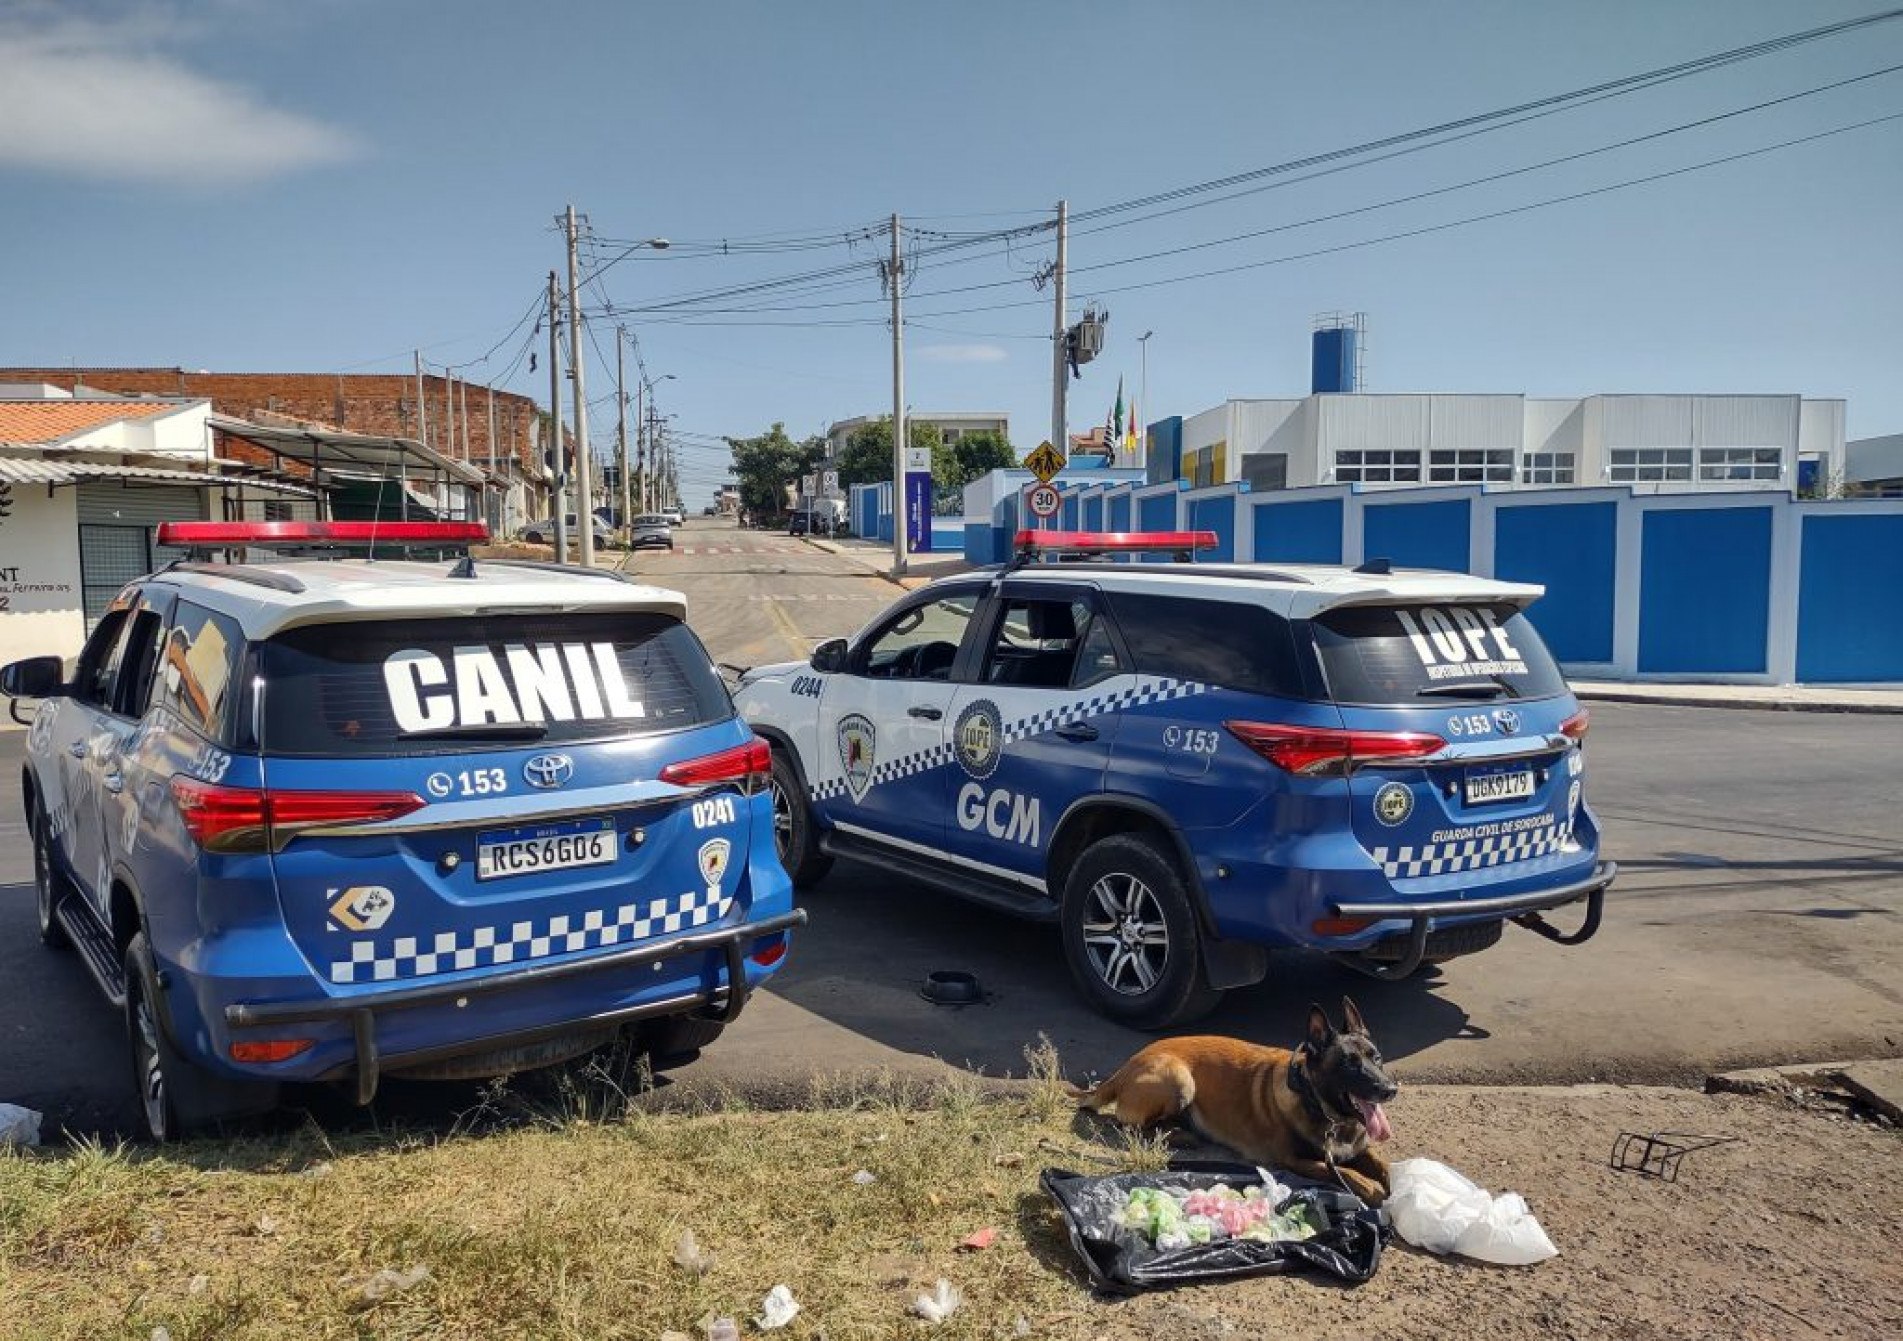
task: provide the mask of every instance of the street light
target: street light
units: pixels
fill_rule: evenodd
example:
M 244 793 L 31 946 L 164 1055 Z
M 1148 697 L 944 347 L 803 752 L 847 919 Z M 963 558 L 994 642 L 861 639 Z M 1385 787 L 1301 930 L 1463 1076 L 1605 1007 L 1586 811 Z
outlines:
M 648 438 L 648 413 L 651 409 L 651 391 L 660 382 L 679 379 L 673 374 L 665 374 L 657 378 L 643 377 L 637 387 L 637 467 L 642 479 L 642 492 L 641 509 L 644 513 L 651 510 L 648 467 L 646 445 Z M 647 410 L 642 409 L 643 393 L 647 393 Z
M 565 228 L 567 259 L 569 345 L 576 441 L 576 456 L 579 467 L 577 486 L 577 512 L 580 531 L 580 560 L 583 567 L 592 567 L 594 562 L 592 477 L 594 458 L 588 435 L 588 404 L 585 391 L 585 364 L 581 336 L 582 315 L 580 304 L 577 246 L 579 235 L 576 212 L 571 204 L 558 220 Z M 655 238 L 629 247 L 622 257 L 644 247 L 664 251 L 670 244 L 665 238 Z M 608 267 L 604 264 L 589 277 L 596 278 Z M 558 561 L 567 562 L 564 550 L 558 554 Z M 558 543 L 565 543 L 565 537 L 558 536 Z M 550 409 L 558 415 L 558 406 Z

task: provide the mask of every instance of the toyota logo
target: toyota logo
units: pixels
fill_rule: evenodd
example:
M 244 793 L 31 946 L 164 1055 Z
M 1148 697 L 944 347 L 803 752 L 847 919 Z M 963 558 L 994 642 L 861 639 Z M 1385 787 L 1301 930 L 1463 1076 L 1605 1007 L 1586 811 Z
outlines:
M 573 775 L 573 763 L 570 757 L 564 754 L 541 754 L 530 759 L 525 763 L 523 771 L 526 779 L 532 786 L 542 789 L 552 789 L 565 785 Z
M 1509 709 L 1500 709 L 1492 713 L 1495 723 L 1501 732 L 1509 735 L 1517 733 L 1520 728 L 1520 718 L 1517 711 Z

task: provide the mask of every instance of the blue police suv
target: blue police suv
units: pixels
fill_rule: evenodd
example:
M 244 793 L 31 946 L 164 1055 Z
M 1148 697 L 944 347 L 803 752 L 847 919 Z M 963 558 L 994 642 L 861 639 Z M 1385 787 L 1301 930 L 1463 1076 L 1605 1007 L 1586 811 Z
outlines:
M 1018 564 L 939 580 L 903 598 L 853 637 L 822 644 L 808 661 L 747 671 L 735 698 L 745 719 L 773 744 L 772 785 L 781 860 L 800 884 L 821 878 L 834 856 L 852 856 L 1015 912 L 1059 923 L 1068 966 L 1082 994 L 1105 1014 L 1140 1027 L 1168 1027 L 1208 1011 L 1223 991 L 1262 979 L 1270 947 L 1309 947 L 1390 979 L 1495 944 L 1509 920 L 1571 945 L 1593 935 L 1615 867 L 1598 860 L 1599 826 L 1584 795 L 1586 716 L 1523 611 L 1541 588 L 1441 572 L 1335 567 L 1125 561 L 1128 550 L 1188 551 L 1215 541 L 1207 532 L 1134 537 L 1024 531 Z M 1585 913 L 1578 930 L 1562 933 L 1540 914 L 1573 903 Z
M 159 543 L 203 553 L 242 551 L 251 562 L 176 562 L 124 589 L 91 632 L 69 678 L 56 657 L 17 662 L 0 671 L 0 692 L 36 701 L 23 780 L 44 942 L 72 949 L 125 1019 L 135 1080 L 152 1137 L 165 1140 L 206 1122 L 272 1107 L 285 1081 L 343 1081 L 367 1104 L 381 1076 L 478 1077 L 550 1065 L 628 1034 L 659 1056 L 709 1044 L 782 960 L 802 920 L 772 845 L 767 746 L 743 723 L 685 618 L 683 597 L 600 572 L 520 562 L 336 557 L 339 547 L 463 544 L 484 534 L 477 524 L 171 523 Z M 298 559 L 257 555 L 262 546 L 316 551 Z

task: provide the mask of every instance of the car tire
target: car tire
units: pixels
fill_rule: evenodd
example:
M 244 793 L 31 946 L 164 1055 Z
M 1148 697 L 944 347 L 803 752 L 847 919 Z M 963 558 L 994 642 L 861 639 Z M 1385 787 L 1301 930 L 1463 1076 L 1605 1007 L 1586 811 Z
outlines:
M 1175 859 L 1154 840 L 1141 834 L 1115 834 L 1090 845 L 1067 872 L 1060 912 L 1060 927 L 1067 964 L 1081 993 L 1100 1012 L 1131 1027 L 1157 1031 L 1207 1015 L 1223 996 L 1208 984 L 1203 967 L 1197 918 Z
M 172 1045 L 156 969 L 145 933 L 134 935 L 124 959 L 126 990 L 125 1019 L 134 1084 L 148 1136 L 158 1145 L 173 1142 L 207 1125 L 269 1111 L 276 1106 L 279 1086 L 271 1083 L 231 1081 L 211 1074 L 183 1059 Z
M 725 1022 L 691 1015 L 682 1015 L 659 1020 L 648 1026 L 642 1039 L 650 1057 L 659 1062 L 676 1061 L 689 1058 L 716 1042 L 725 1030 Z
M 770 787 L 773 815 L 773 832 L 776 854 L 796 886 L 803 887 L 816 883 L 830 871 L 834 860 L 819 850 L 815 825 L 805 787 L 796 767 L 783 749 L 776 747 L 772 752 Z
M 49 821 L 36 803 L 31 813 L 31 832 L 33 847 L 38 933 L 42 944 L 55 949 L 70 949 L 71 941 L 64 927 L 53 915 L 53 907 L 63 887 L 63 879 L 59 874 L 52 850 Z

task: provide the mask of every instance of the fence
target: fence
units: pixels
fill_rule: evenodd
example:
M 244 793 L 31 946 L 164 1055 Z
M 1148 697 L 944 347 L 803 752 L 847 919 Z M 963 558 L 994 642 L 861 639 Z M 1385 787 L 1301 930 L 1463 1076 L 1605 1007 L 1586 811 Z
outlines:
M 1217 541 L 1199 560 L 1351 564 L 1380 556 L 1404 567 L 1438 568 L 1543 585 L 1547 591 L 1531 613 L 1546 640 L 1569 671 L 1631 678 L 1774 683 L 1879 683 L 1903 681 L 1903 500 L 1799 502 L 1784 493 L 1642 494 L 1623 487 L 1491 491 L 1477 485 L 1368 492 L 1336 486 L 1252 494 L 1245 483 L 1193 489 L 1184 483 L 1063 485 L 1064 509 L 1052 527 L 1149 531 L 1196 529 L 1214 531 Z M 974 564 L 1003 561 L 1018 523 L 1014 498 L 997 505 L 990 523 L 965 526 L 966 555 Z

